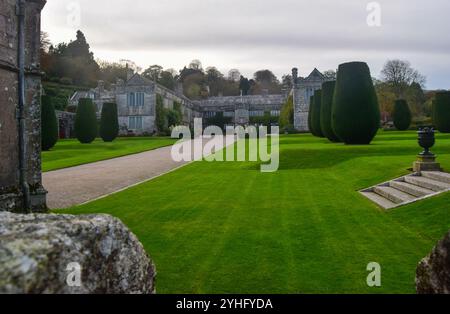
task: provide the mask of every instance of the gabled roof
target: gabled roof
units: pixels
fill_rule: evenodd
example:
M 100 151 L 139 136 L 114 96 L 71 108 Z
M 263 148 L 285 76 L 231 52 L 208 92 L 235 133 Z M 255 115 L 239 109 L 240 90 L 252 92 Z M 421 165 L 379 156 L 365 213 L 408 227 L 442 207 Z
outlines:
M 325 79 L 324 75 L 316 68 L 314 68 L 314 69 L 306 79 L 307 80 L 321 80 Z
M 144 77 L 137 73 L 136 73 L 124 84 L 129 85 L 138 86 L 149 85 L 153 85 L 154 83 L 154 82 Z

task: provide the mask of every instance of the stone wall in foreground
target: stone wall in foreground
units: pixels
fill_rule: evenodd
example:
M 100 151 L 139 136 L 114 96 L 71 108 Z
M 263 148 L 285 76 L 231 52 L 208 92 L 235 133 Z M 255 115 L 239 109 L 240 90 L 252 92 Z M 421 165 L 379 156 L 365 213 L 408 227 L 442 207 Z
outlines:
M 155 292 L 155 266 L 136 237 L 117 219 L 107 215 L 92 215 L 80 216 L 37 214 L 23 215 L 4 212 L 0 214 L 0 294 L 6 293 L 47 294 L 150 294 Z
M 19 179 L 19 131 L 17 117 L 18 97 L 18 18 L 16 8 L 19 0 L 1 0 L 0 5 L 0 105 L 1 110 L 0 119 L 0 211 L 19 211 L 23 208 L 22 197 Z M 26 70 L 25 83 L 25 109 L 27 136 L 26 154 L 28 173 L 27 180 L 31 190 L 32 210 L 37 211 L 42 211 L 46 209 L 45 200 L 46 193 L 41 184 L 41 128 L 40 117 L 41 75 L 39 65 L 40 27 L 40 13 L 46 1 L 42 0 L 27 0 L 26 4 L 25 17 L 25 39 L 26 45 L 25 66 Z

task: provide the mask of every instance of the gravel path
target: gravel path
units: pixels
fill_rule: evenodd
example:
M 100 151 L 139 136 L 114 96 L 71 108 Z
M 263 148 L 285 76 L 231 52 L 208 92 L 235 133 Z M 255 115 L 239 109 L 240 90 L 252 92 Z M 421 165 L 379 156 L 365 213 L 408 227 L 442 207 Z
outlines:
M 172 146 L 141 153 L 127 156 L 59 170 L 47 172 L 43 173 L 43 183 L 48 192 L 47 199 L 47 204 L 50 209 L 56 209 L 65 208 L 85 203 L 108 195 L 122 190 L 134 185 L 148 181 L 154 178 L 190 163 L 185 161 L 179 162 L 174 161 L 171 157 Z M 190 141 L 191 147 L 193 147 L 193 141 Z M 208 141 L 203 140 L 203 145 Z

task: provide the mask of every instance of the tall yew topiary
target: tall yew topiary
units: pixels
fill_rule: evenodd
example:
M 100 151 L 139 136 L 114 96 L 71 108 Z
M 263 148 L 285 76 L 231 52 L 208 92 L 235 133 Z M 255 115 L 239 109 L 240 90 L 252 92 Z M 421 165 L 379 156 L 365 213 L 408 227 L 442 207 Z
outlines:
M 312 124 L 312 112 L 314 104 L 314 96 L 311 96 L 310 99 L 309 107 L 308 120 L 308 128 L 313 135 L 315 135 L 314 132 Z
M 443 91 L 441 92 L 437 92 L 435 98 L 433 105 L 433 112 L 432 116 L 433 118 L 433 122 L 435 126 L 440 132 L 445 133 L 450 133 L 450 91 Z
M 322 90 L 316 90 L 314 96 L 314 104 L 312 108 L 311 124 L 313 130 L 313 134 L 318 137 L 324 137 L 324 136 L 321 129 L 321 117 L 320 119 L 321 114 L 322 94 Z
M 393 118 L 394 124 L 397 129 L 398 130 L 402 131 L 406 130 L 410 127 L 412 118 L 411 112 L 407 102 L 403 99 L 400 99 L 395 101 L 393 113 Z
M 380 112 L 377 97 L 368 65 L 363 62 L 352 62 L 341 64 L 338 71 L 332 110 L 332 126 L 337 136 L 346 144 L 370 144 L 379 129 L 380 123 Z
M 322 84 L 322 100 L 321 107 L 320 122 L 322 134 L 332 142 L 339 142 L 339 139 L 335 133 L 332 127 L 332 123 L 331 119 L 332 113 L 332 107 L 334 91 L 336 82 L 334 81 L 329 81 Z
M 78 140 L 83 144 L 87 144 L 92 143 L 95 139 L 97 135 L 98 130 L 96 112 L 95 106 L 91 99 L 87 98 L 81 98 L 79 101 L 76 114 L 75 123 L 75 133 Z
M 102 107 L 100 126 L 100 132 L 99 130 L 100 136 L 104 142 L 110 142 L 114 141 L 117 137 L 119 132 L 119 126 L 118 119 L 117 104 L 113 103 L 104 103 Z
M 42 96 L 41 101 L 42 105 L 41 112 L 41 128 L 42 132 L 41 136 L 42 150 L 47 151 L 51 149 L 57 143 L 59 135 L 58 132 L 58 122 L 56 116 L 54 107 L 51 98 L 48 96 Z

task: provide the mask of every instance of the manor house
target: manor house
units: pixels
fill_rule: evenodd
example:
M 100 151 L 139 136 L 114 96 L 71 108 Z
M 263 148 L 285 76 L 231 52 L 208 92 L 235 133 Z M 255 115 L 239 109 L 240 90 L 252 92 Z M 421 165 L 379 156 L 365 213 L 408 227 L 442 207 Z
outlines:
M 307 78 L 298 77 L 298 71 L 295 67 L 292 71 L 293 81 L 293 89 L 282 94 L 272 95 L 268 94 L 241 96 L 224 96 L 212 97 L 202 100 L 191 100 L 183 95 L 182 89 L 179 85 L 174 92 L 136 73 L 130 72 L 126 81 L 119 80 L 111 86 L 110 90 L 105 89 L 104 84 L 101 80 L 96 88 L 85 92 L 77 92 L 70 98 L 70 105 L 77 106 L 79 98 L 91 98 L 96 105 L 98 114 L 100 114 L 103 104 L 107 102 L 117 102 L 121 135 L 133 134 L 138 135 L 150 135 L 156 132 L 155 120 L 156 116 L 156 98 L 159 94 L 163 100 L 164 108 L 173 109 L 176 102 L 180 107 L 182 115 L 182 124 L 187 125 L 192 125 L 195 117 L 205 119 L 213 117 L 219 113 L 223 113 L 223 116 L 231 118 L 232 124 L 246 126 L 250 124 L 251 117 L 264 116 L 265 112 L 270 112 L 271 116 L 279 116 L 282 107 L 290 94 L 294 98 L 294 127 L 299 131 L 308 132 L 308 122 L 309 100 L 316 90 L 320 89 L 325 77 L 315 68 Z M 62 124 L 67 125 L 67 121 Z

